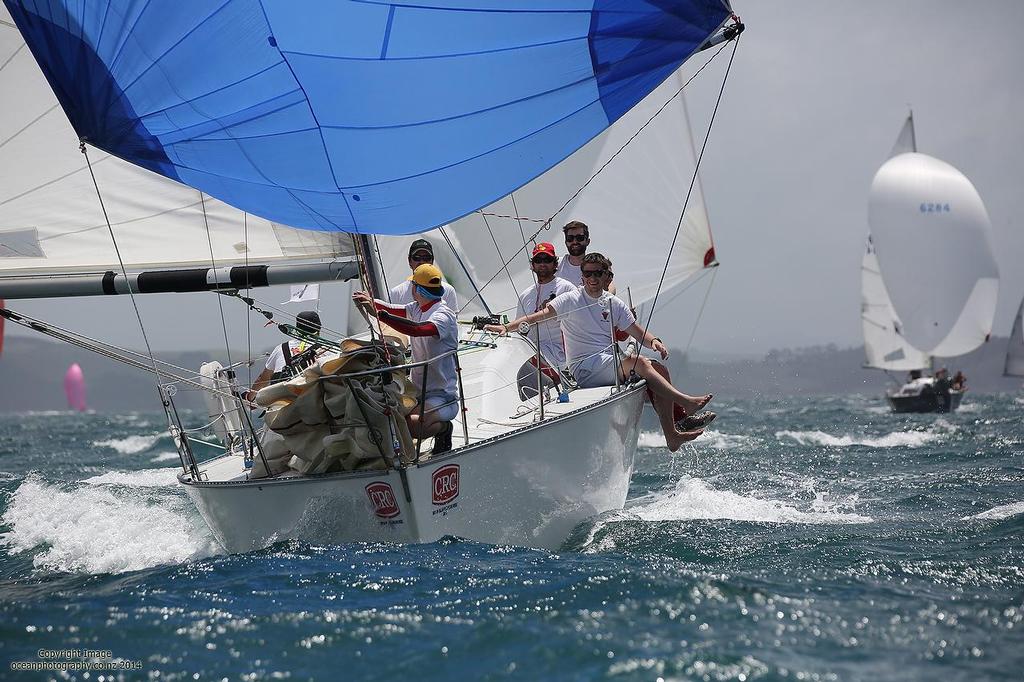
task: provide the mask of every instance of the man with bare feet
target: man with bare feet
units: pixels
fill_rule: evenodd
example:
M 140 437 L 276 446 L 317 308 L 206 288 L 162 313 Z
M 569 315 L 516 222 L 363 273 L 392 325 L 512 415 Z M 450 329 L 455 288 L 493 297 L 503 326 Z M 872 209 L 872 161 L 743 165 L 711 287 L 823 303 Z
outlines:
M 655 369 L 650 360 L 642 356 L 627 356 L 621 363 L 617 363 L 614 351 L 613 327 L 618 327 L 637 340 L 640 344 L 658 352 L 664 360 L 669 354 L 661 340 L 638 326 L 633 314 L 622 300 L 603 290 L 603 282 L 610 267 L 609 260 L 599 253 L 588 253 L 582 258 L 581 271 L 583 287 L 560 295 L 547 303 L 542 310 L 525 315 L 505 325 L 487 325 L 486 330 L 499 333 L 526 326 L 552 318 L 558 318 L 564 334 L 569 368 L 581 389 L 616 384 L 616 371 L 621 380 L 628 381 L 633 373 L 645 379 L 654 394 L 654 403 L 668 448 L 674 452 L 685 442 L 695 439 L 704 431 L 702 427 L 683 432 L 678 429 L 673 420 L 673 403 L 680 405 L 687 415 L 694 415 L 711 401 L 713 395 L 693 396 L 680 392 Z

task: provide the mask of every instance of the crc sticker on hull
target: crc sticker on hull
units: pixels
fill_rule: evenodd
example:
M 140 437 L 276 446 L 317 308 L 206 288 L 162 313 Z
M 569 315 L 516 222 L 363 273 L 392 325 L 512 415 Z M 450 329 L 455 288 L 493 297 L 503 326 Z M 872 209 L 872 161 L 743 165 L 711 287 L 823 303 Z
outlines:
M 441 467 L 432 474 L 432 501 L 434 505 L 439 506 L 446 505 L 458 497 L 459 493 L 459 482 L 460 468 L 458 464 L 452 464 Z
M 383 482 L 374 482 L 365 487 L 366 492 L 374 510 L 376 516 L 383 519 L 390 519 L 399 515 L 401 511 L 398 505 L 392 488 L 390 484 Z

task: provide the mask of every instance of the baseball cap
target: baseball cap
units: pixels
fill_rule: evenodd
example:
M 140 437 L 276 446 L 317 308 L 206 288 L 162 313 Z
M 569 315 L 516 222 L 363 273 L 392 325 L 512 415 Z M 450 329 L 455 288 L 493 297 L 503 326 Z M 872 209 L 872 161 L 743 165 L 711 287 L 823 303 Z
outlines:
M 321 321 L 317 311 L 301 311 L 296 317 L 296 327 L 298 331 L 310 334 L 318 334 L 321 328 Z
M 532 252 L 531 259 L 539 254 L 548 255 L 554 258 L 556 257 L 555 248 L 551 243 L 541 242 L 535 246 Z
M 433 258 L 433 249 L 431 243 L 424 239 L 416 239 L 411 243 L 409 250 L 409 255 L 410 259 L 417 251 L 427 251 Z
M 436 265 L 424 263 L 416 267 L 410 278 L 414 283 L 429 288 L 441 288 L 442 284 L 442 272 Z

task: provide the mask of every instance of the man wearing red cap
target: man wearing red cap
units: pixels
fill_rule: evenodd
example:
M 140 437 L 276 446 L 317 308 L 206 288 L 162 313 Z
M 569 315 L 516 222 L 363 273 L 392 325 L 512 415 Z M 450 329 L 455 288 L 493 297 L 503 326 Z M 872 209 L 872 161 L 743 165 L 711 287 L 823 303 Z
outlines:
M 549 301 L 561 294 L 577 288 L 572 283 L 556 275 L 557 261 L 554 246 L 548 242 L 537 243 L 531 254 L 531 268 L 538 281 L 520 294 L 516 315 L 517 318 L 543 309 Z M 550 320 L 539 323 L 541 353 L 549 364 L 560 368 L 565 366 L 565 352 L 561 329 L 557 320 Z M 530 340 L 536 340 L 532 335 Z

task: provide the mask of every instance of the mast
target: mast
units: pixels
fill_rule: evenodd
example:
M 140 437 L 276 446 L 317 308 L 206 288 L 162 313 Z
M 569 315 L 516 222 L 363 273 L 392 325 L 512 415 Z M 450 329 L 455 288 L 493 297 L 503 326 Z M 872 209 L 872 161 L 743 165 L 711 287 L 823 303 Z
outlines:
M 359 259 L 362 264 L 362 271 L 369 294 L 374 298 L 387 298 L 383 285 L 379 262 L 369 236 L 365 234 L 354 234 L 353 239 Z

